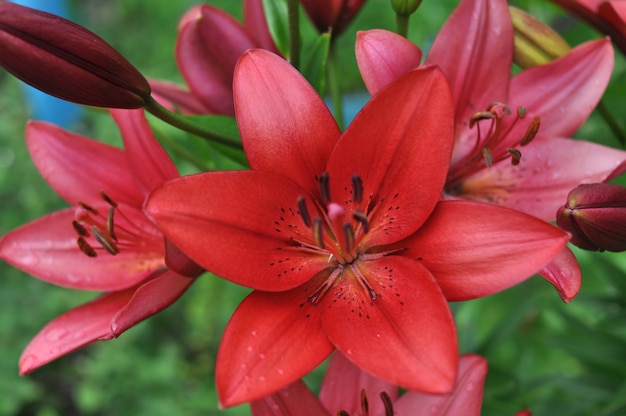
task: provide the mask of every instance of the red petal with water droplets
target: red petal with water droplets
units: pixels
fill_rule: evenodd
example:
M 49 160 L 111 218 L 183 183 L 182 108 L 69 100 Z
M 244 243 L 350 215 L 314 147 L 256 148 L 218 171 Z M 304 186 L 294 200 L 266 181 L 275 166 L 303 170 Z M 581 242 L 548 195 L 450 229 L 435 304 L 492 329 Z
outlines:
M 300 380 L 283 389 L 262 399 L 250 403 L 250 407 L 252 416 L 331 416 L 321 404 L 317 398 L 301 380 Z
M 20 357 L 19 366 L 21 375 L 25 375 L 46 364 L 60 357 L 95 341 L 108 339 L 112 337 L 110 326 L 111 317 L 125 305 L 133 294 L 134 288 L 120 292 L 116 292 L 102 296 L 92 301 L 63 314 L 49 323 L 33 338 Z
M 100 191 L 104 191 L 108 196 L 117 202 L 123 202 L 140 207 L 145 199 L 137 187 L 122 150 L 66 131 L 52 124 L 34 121 L 28 123 L 26 130 L 26 141 L 31 157 L 41 174 L 55 191 L 71 205 L 75 205 L 80 201 L 90 204 L 101 203 Z
M 302 75 L 283 59 L 267 51 L 255 50 L 245 54 L 237 65 L 234 84 L 234 94 L 237 119 L 245 152 L 252 169 L 266 171 L 280 174 L 291 179 L 308 192 L 319 194 L 318 186 L 315 178 L 323 172 L 331 150 L 341 133 L 332 115 L 323 101 Z
M 321 310 L 306 300 L 305 288 L 301 287 L 288 292 L 274 293 L 255 291 L 242 302 L 234 313 L 225 330 L 218 354 L 216 371 L 217 387 L 221 405 L 228 406 L 259 399 L 283 388 L 305 375 L 318 365 L 331 353 L 334 348 L 321 329 L 320 316 Z
M 332 343 L 349 359 L 362 369 L 392 384 L 405 388 L 437 393 L 447 393 L 452 390 L 456 373 L 458 357 L 456 329 L 447 301 L 432 275 L 420 263 L 407 258 L 393 255 L 370 261 L 358 261 L 345 269 L 341 279 L 322 300 L 318 307 L 322 314 L 322 326 Z M 376 295 L 374 299 L 352 269 L 357 268 Z
M 328 253 L 300 247 L 299 241 L 314 245 L 310 230 L 297 212 L 297 198 L 307 193 L 286 178 L 266 172 L 250 171 L 234 172 L 214 172 L 190 176 L 168 182 L 155 190 L 148 201 L 146 208 L 168 239 L 200 266 L 224 278 L 245 286 L 263 290 L 276 291 L 288 290 L 305 282 L 320 271 L 328 267 Z
M 449 301 L 461 301 L 485 296 L 501 291 L 530 277 L 548 264 L 564 249 L 569 239 L 567 234 L 546 222 L 519 212 L 495 205 L 460 201 L 441 201 L 426 224 L 414 235 L 395 246 L 408 248 L 402 254 L 422 262 L 432 273 Z
M 413 233 L 427 218 L 441 194 L 448 169 L 453 139 L 453 119 L 451 98 L 445 76 L 436 68 L 431 67 L 412 71 L 389 85 L 371 99 L 355 118 L 333 150 L 326 170 L 329 174 L 332 198 L 336 201 L 346 201 L 352 199 L 351 177 L 355 174 L 362 178 L 364 201 L 369 205 L 363 210 L 369 213 L 370 230 L 361 243 L 366 247 L 375 245 L 392 243 Z

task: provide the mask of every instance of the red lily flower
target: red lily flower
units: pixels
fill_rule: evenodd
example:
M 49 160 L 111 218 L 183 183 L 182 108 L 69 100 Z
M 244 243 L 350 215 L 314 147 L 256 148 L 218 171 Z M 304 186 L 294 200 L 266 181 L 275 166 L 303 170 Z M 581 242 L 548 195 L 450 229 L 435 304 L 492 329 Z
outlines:
M 0 241 L 0 258 L 18 268 L 46 282 L 76 289 L 108 292 L 95 300 L 63 314 L 45 326 L 26 348 L 20 360 L 20 373 L 25 374 L 59 357 L 94 341 L 115 338 L 132 326 L 166 307 L 177 299 L 194 280 L 168 269 L 165 262 L 166 251 L 162 234 L 142 211 L 144 200 L 148 193 L 161 182 L 179 176 L 176 168 L 165 152 L 157 143 L 141 110 L 112 110 L 111 113 L 121 130 L 126 147 L 124 151 L 65 131 L 54 125 L 42 122 L 30 122 L 27 127 L 26 142 L 34 163 L 53 189 L 73 207 L 47 215 L 6 234 Z M 190 277 L 199 275 L 200 269 L 187 267 Z M 171 245 L 170 250 L 175 258 L 176 249 Z
M 312 416 L 351 415 L 368 416 L 419 415 L 480 416 L 483 390 L 488 367 L 487 361 L 478 355 L 466 354 L 461 356 L 454 389 L 451 394 L 435 395 L 410 390 L 400 396 L 397 387 L 364 372 L 339 353 L 334 353 L 322 382 L 319 399 L 314 395 L 302 381 L 298 381 L 278 392 L 250 404 L 252 416 Z
M 232 92 L 233 71 L 238 58 L 247 50 L 253 48 L 262 48 L 276 52 L 277 49 L 271 37 L 266 21 L 261 0 L 244 0 L 244 25 L 222 10 L 208 5 L 200 5 L 192 8 L 181 18 L 176 48 L 176 61 L 183 77 L 189 87 L 189 91 L 170 83 L 159 81 L 151 81 L 151 85 L 155 93 L 179 106 L 185 112 L 200 114 L 209 114 L 234 115 Z
M 448 196 L 496 203 L 551 221 L 570 189 L 580 183 L 605 181 L 624 171 L 626 164 L 626 152 L 587 142 L 568 139 L 585 120 L 599 100 L 611 74 L 613 63 L 612 47 L 608 40 L 592 41 L 576 48 L 564 57 L 549 64 L 528 69 L 511 78 L 513 47 L 513 32 L 507 3 L 501 0 L 464 0 L 460 4 L 439 33 L 426 60 L 427 64 L 438 64 L 447 75 L 452 87 L 455 105 L 456 134 L 454 150 L 445 188 Z M 421 58 L 420 50 L 407 40 L 390 32 L 374 30 L 358 34 L 356 47 L 358 63 L 369 91 L 373 94 L 398 76 L 414 68 Z M 580 286 L 580 270 L 572 252 L 566 250 L 541 274 L 555 286 L 564 300 L 569 301 L 576 295 Z
M 301 5 L 303 6 L 307 14 L 320 33 L 325 33 L 331 31 L 335 35 L 340 34 L 349 24 L 364 4 L 366 0 L 300 0 Z
M 251 171 L 210 172 L 169 181 L 153 192 L 145 207 L 168 238 L 202 267 L 234 282 L 256 289 L 238 307 L 225 330 L 217 360 L 217 383 L 221 404 L 227 406 L 258 399 L 283 388 L 313 369 L 336 348 L 360 368 L 391 383 L 411 389 L 447 394 L 453 387 L 458 357 L 455 329 L 446 298 L 461 300 L 492 293 L 525 279 L 549 261 L 567 243 L 567 234 L 537 219 L 493 205 L 463 201 L 439 201 L 452 148 L 453 118 L 450 92 L 441 71 L 433 67 L 408 73 L 374 96 L 342 135 L 327 106 L 302 76 L 288 62 L 266 51 L 256 50 L 242 56 L 235 71 L 234 94 L 237 119 Z

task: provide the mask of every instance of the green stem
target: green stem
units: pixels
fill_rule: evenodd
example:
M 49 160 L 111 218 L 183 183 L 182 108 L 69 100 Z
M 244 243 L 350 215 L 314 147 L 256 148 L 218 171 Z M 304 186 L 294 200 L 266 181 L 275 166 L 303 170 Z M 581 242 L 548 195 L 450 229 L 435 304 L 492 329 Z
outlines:
M 289 38 L 290 39 L 289 46 L 290 49 L 289 54 L 291 64 L 297 69 L 299 69 L 300 63 L 301 41 L 299 26 L 299 4 L 298 0 L 287 0 L 288 14 Z
M 411 15 L 398 14 L 397 12 L 396 17 L 396 30 L 398 34 L 406 38 L 408 37 L 409 20 L 410 16 Z
M 622 147 L 626 148 L 626 137 L 615 119 L 612 115 L 607 107 L 602 100 L 598 104 L 596 108 L 607 124 L 612 132 L 620 143 Z
M 343 129 L 344 121 L 343 106 L 340 83 L 339 81 L 338 66 L 335 55 L 333 44 L 331 45 L 328 57 L 328 84 L 331 96 L 331 100 L 336 121 L 340 128 Z
M 217 143 L 236 149 L 242 149 L 241 143 L 231 137 L 207 130 L 204 126 L 195 122 L 187 116 L 172 112 L 161 105 L 150 96 L 150 100 L 145 104 L 144 108 L 156 117 L 169 124 L 180 129 Z

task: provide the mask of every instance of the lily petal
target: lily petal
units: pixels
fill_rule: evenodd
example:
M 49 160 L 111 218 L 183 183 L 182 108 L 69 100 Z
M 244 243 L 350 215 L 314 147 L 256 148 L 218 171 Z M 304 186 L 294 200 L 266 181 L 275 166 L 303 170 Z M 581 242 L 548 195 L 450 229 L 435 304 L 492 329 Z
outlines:
M 570 249 L 566 247 L 545 267 L 538 273 L 556 288 L 561 298 L 565 302 L 570 302 L 579 292 L 582 282 L 582 277 L 580 267 L 576 258 Z
M 134 175 L 135 180 L 143 195 L 147 197 L 151 190 L 166 181 L 180 176 L 175 165 L 167 153 L 154 137 L 143 110 L 117 110 L 111 109 L 110 113 L 120 129 L 124 143 L 125 153 L 129 166 Z
M 107 294 L 61 315 L 46 325 L 31 341 L 22 354 L 19 361 L 20 374 L 25 375 L 63 355 L 67 354 L 79 348 L 98 340 L 111 339 L 110 321 L 112 316 L 126 304 L 133 294 L 134 288 L 128 290 Z
M 257 47 L 277 53 L 277 49 L 271 35 L 265 14 L 262 0 L 244 0 L 244 26 L 247 32 L 254 40 Z
M 564 249 L 569 239 L 567 234 L 555 227 L 541 220 L 522 213 L 494 205 L 457 200 L 440 202 L 426 224 L 411 237 L 397 244 L 397 247 L 407 247 L 402 254 L 422 262 L 427 269 L 431 271 L 449 301 L 457 301 L 468 300 L 493 294 L 512 286 L 528 278 L 543 268 Z
M 189 91 L 184 87 L 169 81 L 151 79 L 149 80 L 152 91 L 152 95 L 160 104 L 165 106 L 172 111 L 180 111 L 187 114 L 203 114 L 210 113 L 209 109 Z
M 112 291 L 125 289 L 135 285 L 144 280 L 157 270 L 164 268 L 164 251 L 162 239 L 154 227 L 141 212 L 130 207 L 125 207 L 124 212 L 134 225 L 145 228 L 146 241 L 142 250 L 122 250 L 116 255 L 110 255 L 103 250 L 97 257 L 89 257 L 79 250 L 76 232 L 72 226 L 75 215 L 75 209 L 67 209 L 50 214 L 25 225 L 6 234 L 0 240 L 0 258 L 20 269 L 44 281 L 62 286 L 85 290 Z M 148 239 L 150 229 L 154 230 L 154 240 Z M 118 224 L 122 226 L 126 223 L 121 217 Z M 100 206 L 104 212 L 109 208 Z
M 435 393 L 448 393 L 453 389 L 457 366 L 458 355 L 455 325 L 445 297 L 430 272 L 415 261 L 401 256 L 387 256 L 381 259 L 359 262 L 359 271 L 376 294 L 374 300 L 369 290 L 359 286 L 359 277 L 349 268 L 345 268 L 343 278 L 332 290 L 334 296 L 323 298 L 323 303 L 319 305 L 322 315 L 322 326 L 332 343 L 349 359 L 362 369 L 390 383 L 401 387 Z
M 319 194 L 315 178 L 323 172 L 331 150 L 341 133 L 332 115 L 320 97 L 301 74 L 283 59 L 269 52 L 260 50 L 246 52 L 239 62 L 235 71 L 234 92 L 236 114 L 244 148 L 251 168 L 280 174 L 291 179 L 308 192 Z
M 251 412 L 252 416 L 332 416 L 326 410 L 307 386 L 299 380 L 283 389 L 262 399 L 250 403 Z
M 518 166 L 513 166 L 508 160 L 502 161 L 490 168 L 482 170 L 470 177 L 463 184 L 459 194 L 464 198 L 495 203 L 527 213 L 547 221 L 554 221 L 557 210 L 567 198 L 569 191 L 581 183 L 603 182 L 626 170 L 626 152 L 590 142 L 569 139 L 544 137 L 531 143 L 522 149 L 522 160 Z
M 429 409 L 429 415 L 436 416 L 480 416 L 481 412 L 483 391 L 488 368 L 487 360 L 477 355 L 471 354 L 464 354 L 460 358 L 455 390 L 451 394 L 443 395 L 433 395 L 415 391 L 408 391 L 394 403 L 394 410 L 399 415 L 406 415 L 413 414 L 416 409 Z
M 321 308 L 316 308 L 312 303 L 304 301 L 303 288 L 298 288 L 288 292 L 272 293 L 255 291 L 242 302 L 234 313 L 225 330 L 218 354 L 216 371 L 217 387 L 221 406 L 229 406 L 259 399 L 283 388 L 306 374 L 327 358 L 334 348 L 321 329 L 320 318 Z
M 613 70 L 614 54 L 610 39 L 607 38 L 588 42 L 577 47 L 561 58 L 548 64 L 534 67 L 521 72 L 512 79 L 510 87 L 511 109 L 521 105 L 529 110 L 528 116 L 537 115 L 541 116 L 541 125 L 536 140 L 546 136 L 569 137 L 578 129 L 591 113 L 603 95 Z M 523 122 L 508 134 L 516 140 L 523 136 L 525 127 Z
M 166 308 L 179 298 L 191 285 L 196 279 L 183 276 L 168 270 L 138 287 L 133 296 L 126 305 L 117 312 L 110 322 L 111 333 L 113 337 L 117 337 L 131 327 L 145 319 Z
M 137 187 L 122 150 L 66 131 L 50 123 L 31 121 L 26 128 L 26 141 L 31 157 L 41 174 L 54 190 L 71 205 L 76 205 L 80 201 L 92 205 L 103 202 L 99 192 L 103 191 L 116 202 L 123 202 L 136 206 L 142 206 L 144 197 Z
M 356 117 L 337 143 L 328 162 L 327 170 L 330 178 L 331 194 L 335 200 L 343 201 L 352 199 L 350 185 L 353 175 L 357 175 L 362 179 L 364 197 L 369 199 L 371 229 L 361 244 L 370 246 L 394 242 L 411 234 L 426 220 L 440 196 L 448 169 L 454 134 L 451 96 L 445 77 L 436 67 L 429 67 L 412 71 L 389 85 L 371 99 Z
M 371 30 L 358 32 L 355 47 L 355 54 L 360 73 L 369 92 L 373 95 L 385 86 L 402 75 L 419 66 L 422 55 L 421 49 L 402 36 L 392 32 L 380 29 Z
M 268 291 L 287 290 L 300 285 L 328 266 L 328 255 L 313 252 L 294 243 L 293 238 L 304 239 L 314 245 L 311 232 L 297 213 L 297 198 L 307 193 L 286 178 L 266 172 L 252 171 L 214 172 L 190 176 L 170 181 L 154 191 L 147 203 L 146 210 L 154 219 L 166 237 L 200 266 L 224 278 L 245 286 Z

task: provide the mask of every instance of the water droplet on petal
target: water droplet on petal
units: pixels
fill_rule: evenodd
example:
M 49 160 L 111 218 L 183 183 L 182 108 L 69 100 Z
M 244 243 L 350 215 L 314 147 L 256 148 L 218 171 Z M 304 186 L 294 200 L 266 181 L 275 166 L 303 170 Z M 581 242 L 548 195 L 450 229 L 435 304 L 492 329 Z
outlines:
M 59 341 L 64 338 L 69 334 L 68 330 L 64 328 L 53 328 L 46 332 L 46 338 L 50 341 L 54 342 Z
M 278 369 L 277 370 L 277 371 L 279 375 L 283 375 L 284 374 L 284 370 L 280 368 Z
M 347 350 L 346 351 L 346 355 L 350 355 L 349 356 L 353 354 L 353 351 L 349 349 Z
M 376 333 L 376 337 L 379 338 L 381 337 L 381 334 L 380 333 Z
M 255 349 L 251 346 L 248 346 L 247 349 L 248 352 L 251 352 Z
M 252 332 L 251 330 L 251 335 L 254 336 L 258 335 L 257 334 L 257 333 L 254 329 Z
M 264 382 L 266 381 L 266 377 L 262 376 L 260 376 L 259 379 L 260 382 Z
M 259 357 L 262 361 L 263 360 L 266 358 L 265 354 L 261 353 L 260 355 L 259 353 Z

